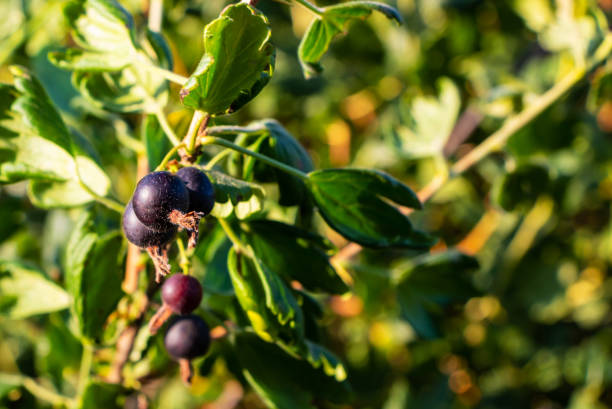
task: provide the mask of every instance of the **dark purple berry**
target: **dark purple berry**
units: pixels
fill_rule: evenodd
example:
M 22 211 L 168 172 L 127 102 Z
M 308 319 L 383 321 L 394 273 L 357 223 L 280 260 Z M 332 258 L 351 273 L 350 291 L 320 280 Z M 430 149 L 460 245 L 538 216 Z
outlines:
M 202 287 L 198 280 L 194 277 L 182 274 L 175 274 L 165 280 L 162 287 L 161 296 L 163 301 L 173 312 L 181 314 L 186 314 L 190 313 L 198 307 L 202 299 Z
M 184 183 L 177 176 L 165 171 L 149 173 L 140 180 L 136 188 L 132 199 L 134 211 L 139 220 L 147 226 L 155 230 L 162 231 L 168 231 L 173 225 L 168 218 L 173 209 L 182 212 L 186 212 L 189 206 L 189 193 Z
M 206 215 L 210 213 L 215 203 L 214 189 L 212 184 L 206 174 L 197 168 L 193 167 L 183 167 L 176 174 L 184 183 L 188 189 L 190 202 L 189 211 L 203 212 Z
M 205 354 L 209 348 L 211 339 L 209 329 L 205 322 L 198 316 L 190 315 L 177 318 L 170 326 L 167 331 L 164 340 L 165 347 L 170 356 L 176 360 L 183 359 L 192 359 Z
M 156 231 L 143 224 L 134 213 L 132 201 L 130 201 L 125 209 L 122 220 L 122 225 L 125 236 L 129 241 L 139 247 L 143 248 L 159 246 L 162 246 L 174 239 L 177 231 L 177 227 L 172 225 L 168 231 Z

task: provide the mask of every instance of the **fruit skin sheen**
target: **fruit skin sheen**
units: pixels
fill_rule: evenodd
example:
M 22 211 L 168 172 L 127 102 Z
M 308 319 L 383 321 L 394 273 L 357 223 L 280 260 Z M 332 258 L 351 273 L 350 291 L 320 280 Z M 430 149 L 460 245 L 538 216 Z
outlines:
M 199 316 L 193 315 L 179 317 L 171 324 L 166 333 L 164 340 L 165 347 L 169 355 L 175 360 L 186 359 L 190 360 L 206 354 L 210 346 L 211 339 L 209 329 L 207 325 Z
M 184 183 L 189 192 L 189 211 L 194 211 L 204 213 L 204 215 L 208 215 L 213 209 L 215 202 L 214 189 L 212 184 L 206 174 L 198 168 L 192 167 L 182 167 L 176 174 Z
M 181 274 L 174 274 L 165 280 L 161 290 L 161 296 L 163 301 L 174 313 L 183 314 L 188 314 L 195 310 L 200 304 L 203 292 L 202 287 L 198 280 L 192 276 Z
M 134 211 L 132 200 L 126 206 L 122 219 L 122 226 L 124 234 L 129 241 L 135 245 L 142 248 L 155 247 L 160 247 L 170 242 L 175 238 L 177 231 L 177 227 L 173 225 L 166 231 L 157 231 L 150 228 L 145 225 L 139 220 Z
M 132 199 L 134 212 L 140 221 L 149 228 L 159 231 L 167 231 L 174 226 L 169 219 L 169 215 L 174 209 L 184 213 L 189 207 L 189 192 L 183 182 L 178 177 L 167 171 L 152 172 L 143 177 L 138 183 Z

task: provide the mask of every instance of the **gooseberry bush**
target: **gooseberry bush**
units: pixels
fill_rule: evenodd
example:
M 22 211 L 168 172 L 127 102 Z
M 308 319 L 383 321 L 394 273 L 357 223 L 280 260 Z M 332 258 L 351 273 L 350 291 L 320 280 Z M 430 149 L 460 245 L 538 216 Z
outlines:
M 418 193 L 389 173 L 366 166 L 316 168 L 310 153 L 278 120 L 262 117 L 244 124 L 239 113 L 273 81 L 277 55 L 270 21 L 254 0 L 222 5 L 217 16 L 201 27 L 203 38 L 199 63 L 187 77 L 175 72 L 173 52 L 162 31 L 163 2 L 151 0 L 148 21 L 136 18 L 117 0 L 70 0 L 61 5 L 71 35 L 45 55 L 53 66 L 71 74 L 71 85 L 80 97 L 81 106 L 57 107 L 33 70 L 22 65 L 10 65 L 10 80 L 0 84 L 0 183 L 18 186 L 26 182 L 28 203 L 43 210 L 70 209 L 71 233 L 57 235 L 64 240 L 60 271 L 49 276 L 30 263 L 15 259 L 0 259 L 0 311 L 9 319 L 35 323 L 49 319 L 56 335 L 50 343 L 51 354 L 65 347 L 47 380 L 26 369 L 0 375 L 0 398 L 14 390 L 31 393 L 35 405 L 76 408 L 145 408 L 159 404 L 156 392 L 162 383 L 180 379 L 183 385 L 173 393 L 193 397 L 177 399 L 173 407 L 189 407 L 217 399 L 230 377 L 258 397 L 253 406 L 279 409 L 345 407 L 355 402 L 350 374 L 329 338 L 324 309 L 325 300 L 348 300 L 361 268 L 378 277 L 381 287 L 390 286 L 394 307 L 415 337 L 432 340 L 444 330 L 436 323 L 455 303 L 477 298 L 487 288 L 475 284 L 468 274 L 480 268 L 471 251 L 445 247 L 443 238 L 418 217 L 424 202 L 493 152 L 504 148 L 510 137 L 536 119 L 587 76 L 603 76 L 612 45 L 605 14 L 593 5 L 576 27 L 583 37 L 555 45 L 559 52 L 571 50 L 572 59 L 563 75 L 547 89 L 520 102 L 516 89 L 503 92 L 519 109 L 508 112 L 498 129 L 451 165 L 447 160 L 468 135 L 458 136 L 453 129 L 459 113 L 461 96 L 450 78 L 440 80 L 440 99 L 415 99 L 406 120 L 402 111 L 387 122 L 394 154 L 408 161 L 431 157 L 436 176 Z M 341 33 L 373 16 L 382 30 L 403 22 L 399 11 L 384 3 L 356 0 L 321 6 L 303 0 L 290 0 L 283 7 L 296 8 L 312 15 L 296 50 L 301 74 L 312 84 L 324 77 L 325 55 Z M 536 161 L 507 167 L 491 189 L 491 201 L 508 212 L 547 208 L 539 194 L 554 184 L 554 172 Z M 110 174 L 78 118 L 111 127 L 115 143 L 131 157 L 118 156 Z M 598 79 L 588 97 L 594 106 L 606 89 Z M 349 264 L 362 251 L 372 263 Z M 494 286 L 506 286 L 504 269 Z M 365 397 L 359 407 L 375 407 Z M 386 290 L 379 293 L 380 303 L 385 303 Z M 470 395 L 462 402 L 470 407 Z

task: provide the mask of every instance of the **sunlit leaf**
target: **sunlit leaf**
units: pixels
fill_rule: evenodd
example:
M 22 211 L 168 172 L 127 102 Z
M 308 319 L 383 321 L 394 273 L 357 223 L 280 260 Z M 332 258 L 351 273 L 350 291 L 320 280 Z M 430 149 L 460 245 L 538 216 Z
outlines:
M 202 110 L 213 115 L 233 112 L 250 100 L 261 90 L 272 74 L 274 59 L 274 47 L 269 43 L 270 29 L 267 19 L 253 8 L 244 3 L 227 6 L 217 19 L 208 24 L 204 30 L 204 46 L 205 52 L 198 66 L 181 91 L 181 97 L 184 105 L 194 109 Z
M 64 309 L 70 305 L 70 297 L 66 291 L 47 277 L 40 271 L 33 267 L 20 262 L 0 260 L 0 314 L 16 319 L 22 319 L 30 316 L 47 313 Z
M 363 19 L 367 17 L 374 11 L 380 12 L 390 19 L 395 19 L 398 23 L 402 23 L 402 19 L 397 10 L 383 3 L 372 1 L 350 1 L 319 9 L 320 13 L 311 23 L 302 39 L 298 51 L 298 55 L 304 71 L 304 76 L 309 77 L 323 71 L 319 62 L 328 49 L 333 39 L 339 34 L 346 31 L 348 25 L 352 20 Z
M 414 229 L 410 220 L 395 207 L 387 202 L 391 201 L 410 208 L 421 209 L 421 204 L 415 193 L 401 182 L 382 172 L 372 170 L 352 169 L 327 169 L 308 173 L 308 187 L 321 214 L 331 227 L 348 239 L 363 245 L 373 247 L 384 247 L 391 246 L 415 248 L 429 248 L 433 243 L 433 239 L 424 233 Z
M 264 190 L 258 185 L 233 178 L 221 172 L 215 171 L 206 171 L 207 174 L 213 185 L 215 192 L 215 205 L 211 213 L 214 217 L 225 218 L 234 215 L 239 219 L 244 219 L 263 210 Z

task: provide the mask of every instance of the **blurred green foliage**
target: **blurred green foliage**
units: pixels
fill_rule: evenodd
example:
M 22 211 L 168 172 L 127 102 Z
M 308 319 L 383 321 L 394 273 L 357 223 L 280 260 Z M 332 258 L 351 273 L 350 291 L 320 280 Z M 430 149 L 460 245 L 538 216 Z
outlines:
M 567 95 L 514 135 L 504 150 L 486 158 L 464 174 L 446 183 L 413 219 L 417 228 L 440 238 L 431 255 L 417 250 L 365 250 L 345 265 L 351 292 L 342 296 L 315 296 L 318 301 L 298 300 L 302 309 L 318 309 L 323 331 L 307 321 L 302 324 L 310 339 L 322 339 L 345 364 L 352 387 L 352 404 L 332 407 L 386 409 L 480 408 L 585 409 L 612 408 L 612 216 L 612 66 L 608 63 L 597 67 Z M 272 42 L 277 48 L 275 75 L 261 94 L 238 113 L 220 119 L 217 124 L 242 124 L 267 117 L 275 118 L 304 145 L 318 168 L 347 166 L 376 167 L 419 189 L 444 169 L 443 149 L 456 142 L 449 159 L 457 159 L 586 59 L 601 40 L 597 33 L 607 30 L 612 4 L 606 0 L 400 0 L 394 3 L 405 23 L 399 27 L 378 14 L 350 25 L 350 35 L 338 37 L 322 60 L 323 75 L 306 80 L 297 57 L 299 41 L 312 18 L 305 10 L 269 0 L 260 0 L 257 6 L 272 23 Z M 55 209 L 44 212 L 30 204 L 24 182 L 0 187 L 0 260 L 0 290 L 0 408 L 49 408 L 9 373 L 40 379 L 44 386 L 71 397 L 75 394 L 82 351 L 78 336 L 101 338 L 104 346 L 95 355 L 95 370 L 103 376 L 108 371 L 122 321 L 118 319 L 102 329 L 99 322 L 86 324 L 72 321 L 66 309 L 38 317 L 35 306 L 16 305 L 10 294 L 36 276 L 35 285 L 48 286 L 55 292 L 49 310 L 65 308 L 70 266 L 79 263 L 70 254 L 70 232 L 87 217 L 78 210 Z M 155 125 L 146 126 L 137 115 L 114 116 L 89 105 L 71 84 L 70 75 L 49 63 L 47 54 L 70 45 L 69 28 L 62 15 L 63 0 L 0 1 L 0 81 L 11 82 L 8 64 L 25 64 L 40 79 L 67 124 L 79 131 L 100 154 L 100 161 L 123 203 L 128 200 L 135 184 L 136 155 L 120 142 L 121 132 L 143 136 L 147 150 L 156 150 Z M 208 357 L 196 362 L 197 374 L 189 394 L 179 381 L 159 339 L 140 334 L 130 356 L 127 385 L 144 390 L 154 408 L 264 408 L 267 402 L 246 386 L 244 379 L 263 372 L 259 380 L 290 407 L 313 404 L 311 397 L 292 393 L 299 382 L 318 382 L 307 373 L 285 373 L 284 356 L 267 368 L 268 345 L 258 340 L 244 347 L 262 350 L 249 355 L 217 343 Z M 225 0 L 165 0 L 163 28 L 171 47 L 176 72 L 186 75 L 194 71 L 202 54 L 202 29 L 226 4 Z M 229 318 L 241 320 L 237 305 L 226 307 L 232 291 L 226 264 L 229 243 L 216 227 L 207 226 L 207 235 L 196 254 L 195 272 L 204 282 L 207 306 L 223 305 Z M 87 385 L 82 408 L 107 398 L 107 406 L 137 407 L 137 394 L 117 403 L 122 388 L 92 382 Z M 178 99 L 178 86 L 170 85 L 171 124 L 184 132 L 189 120 Z M 122 0 L 140 27 L 146 23 L 147 0 Z M 118 283 L 117 271 L 98 261 L 90 279 Z M 108 235 L 105 242 L 87 249 L 101 257 L 106 243 L 115 255 L 125 251 Z M 227 183 L 217 194 L 230 197 L 238 188 Z M 136 314 L 120 302 L 116 315 L 126 317 Z M 457 121 L 469 130 L 455 133 L 446 141 Z M 84 299 L 81 308 L 94 308 L 92 300 Z M 104 231 L 85 231 L 84 235 L 103 235 Z M 314 407 L 330 407 L 314 398 Z M 270 215 L 281 214 L 270 202 Z M 332 235 L 338 247 L 345 241 Z M 336 396 L 344 391 L 320 391 Z M 336 3 L 321 0 L 320 7 Z M 326 229 L 318 215 L 317 226 Z

